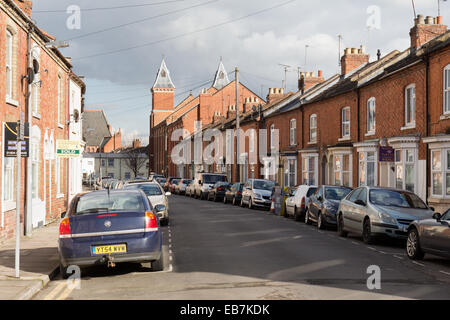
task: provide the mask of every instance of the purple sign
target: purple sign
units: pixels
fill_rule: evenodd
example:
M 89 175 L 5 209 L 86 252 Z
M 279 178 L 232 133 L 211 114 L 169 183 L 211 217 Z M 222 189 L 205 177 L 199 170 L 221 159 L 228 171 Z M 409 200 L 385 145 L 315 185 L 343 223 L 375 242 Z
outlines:
M 395 150 L 391 147 L 379 147 L 379 161 L 382 162 L 395 162 Z

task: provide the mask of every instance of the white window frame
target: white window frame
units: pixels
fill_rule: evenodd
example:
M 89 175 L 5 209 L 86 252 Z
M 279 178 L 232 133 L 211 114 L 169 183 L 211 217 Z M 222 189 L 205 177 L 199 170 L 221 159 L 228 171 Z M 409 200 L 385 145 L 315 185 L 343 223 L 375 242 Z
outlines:
M 374 163 L 374 182 L 373 186 L 378 186 L 378 151 L 376 150 L 364 150 L 362 151 L 358 151 L 358 186 L 360 187 L 364 186 L 368 186 L 367 181 L 368 183 L 368 160 L 367 162 L 368 157 L 368 153 L 374 153 L 374 161 L 370 161 Z M 361 163 L 364 163 L 364 172 L 365 182 L 363 183 L 362 184 L 361 177 Z M 361 153 L 363 156 L 362 160 L 361 158 Z
M 376 100 L 373 96 L 372 98 L 368 99 L 367 104 L 367 131 L 366 135 L 371 135 L 375 134 L 376 130 Z M 373 125 L 370 120 L 372 118 L 373 120 Z M 371 116 L 372 113 L 372 117 Z
M 271 150 L 275 149 L 274 142 L 274 138 L 275 126 L 273 123 L 270 127 L 270 146 Z
M 406 166 L 412 166 L 413 168 L 417 168 L 417 157 L 418 155 L 417 148 L 403 148 L 401 149 L 395 149 L 395 189 L 400 187 L 397 185 L 397 177 L 399 173 L 399 168 L 401 168 L 402 182 L 402 186 L 399 189 L 406 190 L 406 171 L 407 173 Z M 416 175 L 417 170 L 413 170 L 414 175 L 413 179 L 414 183 L 414 190 L 408 190 L 417 194 L 418 187 L 417 182 L 417 173 Z M 408 161 L 407 157 L 407 153 L 412 153 L 413 157 L 413 162 Z M 400 159 L 396 156 L 400 153 Z
M 333 153 L 333 158 L 332 156 L 333 162 L 333 175 L 332 180 L 334 185 L 337 185 L 336 182 L 336 173 L 339 173 L 339 178 L 341 183 L 338 185 L 342 186 L 345 186 L 343 182 L 344 182 L 344 174 L 348 173 L 349 177 L 349 185 L 346 187 L 352 187 L 353 183 L 352 170 L 352 154 L 349 150 L 349 152 L 339 152 Z M 345 172 L 343 168 L 344 160 L 344 156 L 348 156 L 349 158 L 349 169 Z M 340 170 L 339 171 L 336 167 L 336 159 L 339 159 L 341 166 Z
M 447 189 L 450 188 L 447 184 L 447 174 L 450 174 L 450 164 L 448 158 L 448 152 L 450 152 L 450 148 L 439 148 L 431 150 L 431 191 L 432 197 L 437 198 L 444 198 L 449 199 L 450 195 L 447 195 Z M 440 174 L 442 181 L 442 190 L 441 194 L 435 193 L 434 186 L 434 174 Z M 433 154 L 436 152 L 440 152 L 440 158 L 441 168 L 435 169 L 433 166 Z
M 341 116 L 341 130 L 342 138 L 350 138 L 351 122 L 351 118 L 350 107 L 348 106 L 343 108 L 342 107 Z M 347 110 L 348 112 L 348 120 L 345 116 Z M 346 133 L 346 129 L 348 129 L 348 133 Z
M 416 92 L 415 88 L 416 88 L 415 84 L 409 84 L 405 89 L 405 94 L 404 92 L 405 100 L 405 128 L 414 128 L 416 125 Z M 412 89 L 411 101 L 408 101 L 408 91 Z M 408 114 L 411 114 L 411 118 L 409 122 L 408 120 Z
M 316 143 L 317 141 L 317 116 L 318 115 L 314 114 L 310 116 L 310 126 L 309 124 L 310 130 L 309 134 L 310 142 L 311 143 Z
M 8 100 L 12 100 L 13 98 L 13 58 L 14 48 L 13 50 L 14 44 L 14 35 L 12 31 L 7 28 L 6 31 L 6 41 L 5 64 L 6 64 L 5 69 L 6 99 Z M 8 77 L 8 73 L 9 75 L 9 80 Z
M 313 154 L 302 154 L 302 179 L 301 184 L 306 185 L 318 185 L 318 159 L 319 155 L 315 153 Z M 309 178 L 311 173 L 315 174 L 314 175 L 314 183 L 311 183 L 310 178 Z M 314 168 L 310 169 L 310 160 L 313 159 L 314 164 Z M 305 174 L 307 177 L 307 179 L 305 179 Z
M 58 127 L 62 128 L 64 127 L 62 123 L 61 124 L 62 116 L 62 93 L 63 95 L 62 85 L 63 81 L 62 80 L 62 76 L 59 74 L 58 73 L 57 80 L 57 87 L 58 85 L 57 94 L 57 117 Z
M 297 141 L 296 136 L 297 132 L 296 119 L 291 119 L 290 122 L 290 146 L 294 146 L 297 145 Z
M 39 143 L 33 142 L 31 144 L 31 149 L 32 171 L 32 199 L 34 200 L 38 200 L 39 198 L 39 179 L 40 175 L 39 154 Z
M 285 157 L 284 167 L 285 173 L 284 171 L 285 177 L 285 186 L 290 187 L 295 187 L 297 184 L 297 158 L 295 157 L 287 157 L 286 159 Z M 291 170 L 293 166 L 293 174 Z M 291 175 L 293 175 L 293 179 L 291 179 Z
M 450 64 L 449 64 L 444 68 L 443 73 L 443 78 L 444 76 L 443 83 L 443 114 L 446 115 L 450 115 Z

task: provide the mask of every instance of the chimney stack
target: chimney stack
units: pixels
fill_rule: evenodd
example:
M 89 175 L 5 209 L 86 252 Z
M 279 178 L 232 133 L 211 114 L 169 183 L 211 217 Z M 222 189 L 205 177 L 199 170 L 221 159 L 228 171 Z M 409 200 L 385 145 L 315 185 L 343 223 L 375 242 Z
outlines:
M 284 89 L 282 88 L 269 88 L 269 93 L 267 96 L 267 103 L 269 103 L 269 104 L 277 100 L 279 100 L 285 97 Z
M 447 26 L 443 24 L 442 16 L 434 17 L 428 15 L 425 19 L 423 15 L 419 14 L 414 20 L 415 25 L 410 31 L 411 49 L 415 50 L 430 41 L 434 38 L 446 32 L 447 32 Z
M 303 92 L 311 88 L 320 83 L 324 82 L 325 80 L 323 77 L 323 72 L 322 70 L 318 70 L 318 72 L 317 77 L 314 72 L 301 72 L 300 74 L 300 78 L 298 82 L 298 89 Z
M 359 49 L 355 48 L 346 48 L 344 52 L 344 56 L 341 59 L 341 74 L 344 75 L 349 73 L 364 64 L 365 64 L 369 62 L 369 56 L 370 55 L 365 52 L 365 47 L 361 45 Z

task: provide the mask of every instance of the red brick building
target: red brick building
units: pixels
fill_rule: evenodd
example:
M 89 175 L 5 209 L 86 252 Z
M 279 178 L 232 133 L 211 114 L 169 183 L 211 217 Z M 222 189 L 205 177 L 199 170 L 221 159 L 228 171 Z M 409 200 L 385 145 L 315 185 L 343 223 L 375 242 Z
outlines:
M 69 160 L 56 158 L 56 141 L 60 139 L 69 140 L 69 126 L 73 121 L 73 116 L 70 112 L 68 105 L 81 107 L 81 94 L 85 89 L 84 82 L 71 72 L 72 64 L 55 47 L 49 44 L 54 38 L 37 27 L 31 19 L 32 9 L 32 1 L 2 0 L 0 6 L 0 64 L 5 72 L 0 72 L 0 119 L 2 126 L 0 133 L 2 152 L 0 160 L 1 175 L 0 194 L 0 242 L 13 236 L 15 228 L 16 200 L 20 204 L 22 217 L 21 222 L 34 228 L 44 225 L 59 217 L 66 209 L 68 199 L 69 177 Z M 21 199 L 16 199 L 16 183 L 17 164 L 15 158 L 6 157 L 4 139 L 7 122 L 17 122 L 22 112 L 25 116 L 25 121 L 31 122 L 30 135 L 30 157 L 21 159 Z M 40 72 L 35 76 L 30 92 L 28 92 L 27 73 L 29 49 L 33 59 L 40 63 Z M 31 176 L 31 184 L 27 185 L 27 176 Z M 78 91 L 78 102 L 73 101 L 76 97 L 76 86 Z M 25 200 L 28 196 L 30 200 L 28 207 Z M 29 107 L 32 117 L 28 118 Z M 26 169 L 29 161 L 31 170 Z M 27 45 L 29 39 L 31 47 Z

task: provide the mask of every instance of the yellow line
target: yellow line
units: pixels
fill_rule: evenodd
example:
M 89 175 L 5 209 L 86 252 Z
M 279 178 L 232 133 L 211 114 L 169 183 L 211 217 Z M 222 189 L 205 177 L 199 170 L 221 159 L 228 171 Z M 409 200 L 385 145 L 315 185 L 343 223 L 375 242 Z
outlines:
M 74 289 L 75 288 L 67 287 L 62 293 L 56 300 L 65 300 Z
M 62 281 L 42 300 L 53 300 L 56 295 L 61 291 L 66 283 L 65 281 Z

